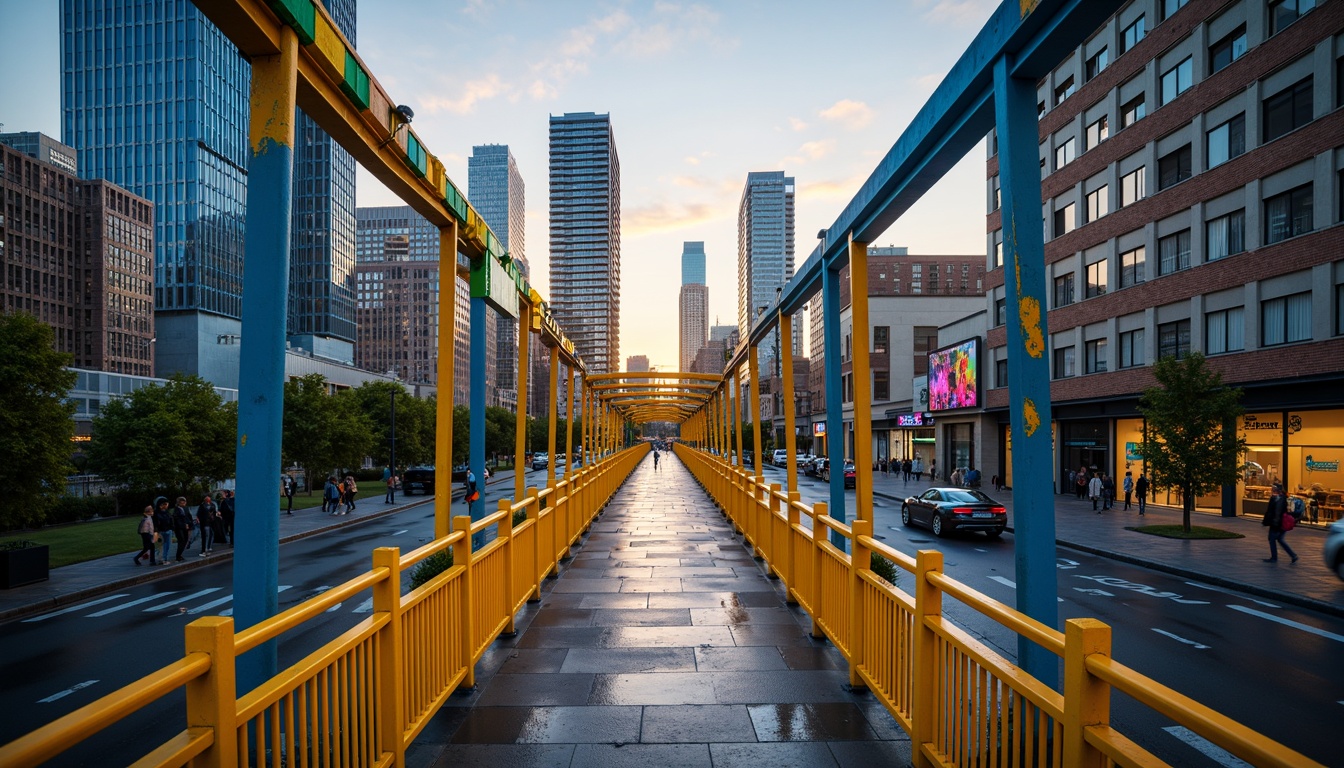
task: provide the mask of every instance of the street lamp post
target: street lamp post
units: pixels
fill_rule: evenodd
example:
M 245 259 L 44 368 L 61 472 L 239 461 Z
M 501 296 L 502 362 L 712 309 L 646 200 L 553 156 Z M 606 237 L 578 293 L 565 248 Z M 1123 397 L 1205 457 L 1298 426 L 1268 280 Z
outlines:
M 389 469 L 391 476 L 389 479 L 388 496 L 395 504 L 395 481 L 391 479 L 396 477 L 396 458 L 395 454 L 396 432 L 395 407 L 395 399 L 396 391 L 394 390 L 389 392 L 391 413 L 390 420 L 390 454 Z

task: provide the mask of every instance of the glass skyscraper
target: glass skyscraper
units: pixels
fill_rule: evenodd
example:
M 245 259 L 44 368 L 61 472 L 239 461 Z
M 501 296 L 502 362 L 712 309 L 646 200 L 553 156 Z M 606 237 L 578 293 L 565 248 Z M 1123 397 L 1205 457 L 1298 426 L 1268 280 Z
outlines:
M 706 258 L 703 241 L 684 241 L 681 260 L 682 285 L 695 284 L 706 285 Z
M 685 241 L 681 257 L 682 283 L 679 294 L 679 371 L 692 371 L 697 354 L 707 341 L 708 329 L 708 291 L 706 283 L 706 259 L 703 241 Z
M 468 198 L 498 238 L 503 248 L 527 275 L 529 271 L 525 253 L 525 215 L 524 184 L 516 162 L 507 145 L 482 145 L 474 147 L 468 166 Z M 519 398 L 517 390 L 517 321 L 488 310 L 487 315 L 494 327 L 487 326 L 487 336 L 493 336 L 494 349 L 487 366 L 487 404 L 515 409 Z
M 591 373 L 619 372 L 620 266 L 620 169 L 609 115 L 587 112 L 550 116 L 549 197 L 551 311 Z
M 777 291 L 794 275 L 794 179 L 781 171 L 749 173 L 740 202 L 738 228 L 738 327 L 740 338 L 746 338 L 756 320 L 759 308 L 773 305 L 777 300 Z M 778 349 L 779 333 L 777 329 L 772 332 L 769 342 L 761 345 L 759 362 L 762 371 L 775 372 L 781 359 Z M 794 316 L 793 339 L 793 355 L 801 355 L 802 313 Z

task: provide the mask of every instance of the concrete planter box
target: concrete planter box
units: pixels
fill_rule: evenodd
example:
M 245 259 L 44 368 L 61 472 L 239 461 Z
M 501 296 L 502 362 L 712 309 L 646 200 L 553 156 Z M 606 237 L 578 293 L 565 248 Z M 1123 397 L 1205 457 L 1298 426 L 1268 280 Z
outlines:
M 0 550 L 0 588 L 8 589 L 49 579 L 49 548 L 46 544 L 40 546 L 18 549 Z

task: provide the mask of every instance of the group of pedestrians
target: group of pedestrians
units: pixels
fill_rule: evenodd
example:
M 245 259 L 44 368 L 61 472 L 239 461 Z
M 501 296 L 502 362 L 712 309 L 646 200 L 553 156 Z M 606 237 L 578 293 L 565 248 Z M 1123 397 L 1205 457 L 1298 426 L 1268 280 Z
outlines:
M 356 509 L 356 500 L 358 492 L 358 487 L 353 475 L 348 475 L 342 480 L 338 480 L 337 476 L 331 475 L 327 479 L 323 495 L 322 512 L 332 515 L 345 515 Z
M 908 483 L 913 477 L 917 483 L 922 480 L 925 469 L 922 459 L 917 457 L 913 459 L 890 459 L 884 462 L 879 461 L 879 468 L 885 473 L 902 475 L 904 483 Z M 932 463 L 929 470 L 930 479 L 935 478 Z
M 1086 498 L 1092 502 L 1093 510 L 1099 514 L 1113 508 L 1117 500 L 1117 488 L 1114 478 L 1104 471 L 1082 467 L 1077 470 L 1069 470 L 1067 474 L 1067 487 L 1072 487 L 1076 498 L 1080 500 Z M 1139 516 L 1145 515 L 1147 498 L 1150 487 L 1148 479 L 1142 471 L 1136 480 L 1131 471 L 1126 471 L 1120 487 L 1124 495 L 1123 510 L 1130 510 L 1136 499 Z
M 138 566 L 147 555 L 151 565 L 167 565 L 170 561 L 170 548 L 176 543 L 173 559 L 177 562 L 185 561 L 188 548 L 196 540 L 200 540 L 200 558 L 211 554 L 217 541 L 232 544 L 235 513 L 235 498 L 232 490 L 219 491 L 219 501 L 209 494 L 205 495 L 193 514 L 185 496 L 179 496 L 172 507 L 167 497 L 156 497 L 154 504 L 146 506 L 142 512 L 142 519 L 138 527 L 142 548 L 133 558 L 133 563 Z

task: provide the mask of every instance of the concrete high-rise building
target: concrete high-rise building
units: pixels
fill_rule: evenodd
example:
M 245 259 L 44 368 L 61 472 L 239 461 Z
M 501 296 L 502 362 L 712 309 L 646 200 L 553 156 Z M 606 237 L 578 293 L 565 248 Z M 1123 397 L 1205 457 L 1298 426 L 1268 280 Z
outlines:
M 437 384 L 439 290 L 444 266 L 439 263 L 439 230 L 409 206 L 357 208 L 356 259 L 358 339 L 355 348 L 355 365 L 367 371 L 395 375 L 408 384 Z M 454 279 L 456 295 L 453 404 L 469 404 L 469 289 L 465 278 Z M 439 397 L 450 396 L 441 390 Z
M 291 345 L 322 357 L 349 364 L 353 359 L 355 339 L 355 210 L 356 180 L 354 158 L 303 112 L 296 109 L 288 318 L 288 334 Z M 352 45 L 356 42 L 356 0 L 324 0 L 323 5 Z
M 626 362 L 626 372 L 648 372 L 650 369 L 650 363 L 649 358 L 645 355 L 637 355 L 627 357 Z
M 684 242 L 681 265 L 682 279 L 678 302 L 679 324 L 679 370 L 691 372 L 698 351 L 706 343 L 708 336 L 708 289 L 705 283 L 706 273 L 704 242 Z
M 587 112 L 550 116 L 549 198 L 551 310 L 591 373 L 617 372 L 619 365 L 620 275 L 620 168 L 609 115 Z
M 156 369 L 160 375 L 178 372 L 198 374 L 219 386 L 237 387 L 238 373 L 248 146 L 250 67 L 231 42 L 191 2 L 145 3 L 135 0 L 61 0 L 62 139 L 77 151 L 83 178 L 104 178 L 152 201 L 155 207 L 155 267 Z M 297 113 L 289 331 L 293 343 L 327 356 L 348 361 L 354 336 L 353 249 L 354 162 L 302 113 Z M 330 0 L 324 4 L 347 35 L 354 39 L 354 0 Z
M 0 134 L 0 259 L 5 279 L 0 282 L 0 311 L 29 313 L 54 328 L 56 349 L 73 355 L 75 367 L 143 376 L 151 374 L 154 353 L 153 278 L 153 207 L 149 201 L 103 180 L 80 180 L 68 167 L 75 151 L 39 133 Z M 64 162 L 43 162 L 41 158 L 64 158 Z
M 783 171 L 750 172 L 740 200 L 738 219 L 738 329 L 741 337 L 746 338 L 755 322 L 760 308 L 772 305 L 777 301 L 778 291 L 794 275 L 794 179 L 785 175 Z M 770 341 L 761 345 L 759 363 L 763 371 L 774 371 L 779 336 L 776 329 Z M 794 317 L 793 354 L 799 356 L 802 350 L 802 333 L 801 314 Z
M 144 4 L 136 0 L 61 0 L 62 140 L 76 150 L 83 178 L 104 178 L 152 201 L 155 209 L 154 266 L 157 373 L 184 372 L 198 374 L 220 386 L 237 387 L 248 144 L 247 135 L 250 68 L 232 43 L 190 2 Z
M 525 193 L 524 183 L 516 162 L 507 145 L 477 145 L 468 161 L 468 198 L 514 261 L 519 265 L 525 275 L 529 274 L 525 245 Z M 492 309 L 487 309 L 487 336 L 493 337 L 494 351 L 487 363 L 487 404 L 515 410 L 519 401 L 517 389 L 517 320 L 500 315 Z M 529 357 L 536 354 L 529 344 Z M 529 375 L 529 385 L 535 384 Z

